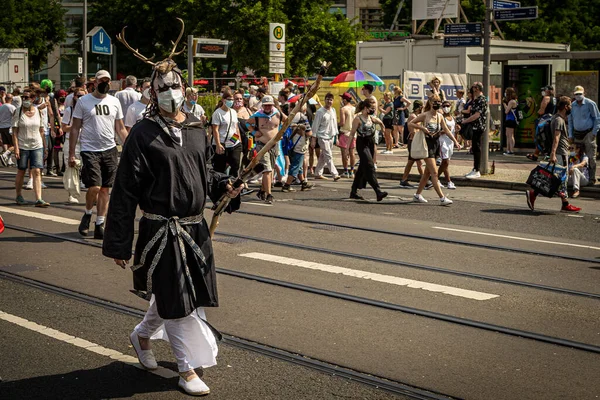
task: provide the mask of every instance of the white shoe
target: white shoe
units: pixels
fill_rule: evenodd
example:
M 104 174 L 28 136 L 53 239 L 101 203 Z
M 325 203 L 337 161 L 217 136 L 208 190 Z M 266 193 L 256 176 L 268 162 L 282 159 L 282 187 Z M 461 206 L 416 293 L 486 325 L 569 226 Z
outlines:
M 422 203 L 428 203 L 428 201 L 420 194 L 415 194 L 413 197 L 413 201 L 415 202 Z
M 10 157 L 8 160 L 8 166 L 11 167 L 15 165 L 15 164 Z
M 443 206 L 452 204 L 453 202 L 453 201 L 444 196 L 445 197 L 440 198 L 440 205 L 444 205 Z
M 177 385 L 182 388 L 186 393 L 190 395 L 199 396 L 206 395 L 210 393 L 210 388 L 197 376 L 189 381 L 187 381 L 181 376 Z
M 470 179 L 480 178 L 481 176 L 480 172 L 475 170 L 472 170 L 470 173 L 465 176 L 465 178 Z
M 68 203 L 77 204 L 79 203 L 79 200 L 76 198 L 70 195 L 69 195 L 68 199 Z
M 4 166 L 8 166 L 8 163 L 9 159 L 6 153 L 7 152 L 0 154 L 0 161 Z
M 140 345 L 138 336 L 135 330 L 130 334 L 130 341 L 136 353 L 139 363 L 146 369 L 150 370 L 154 370 L 158 368 L 156 360 L 153 354 L 152 350 L 142 350 Z
M 455 184 L 451 181 L 447 183 L 447 189 L 453 190 L 457 189 L 456 188 Z
M 377 164 L 374 164 L 374 169 L 377 170 Z
M 80 189 L 86 189 L 85 184 L 82 182 L 80 182 Z
M 42 181 L 41 183 L 41 188 L 43 189 L 47 189 L 47 187 Z
M 31 190 L 33 190 L 33 182 L 30 178 L 30 181 L 29 179 L 25 185 L 24 184 L 24 189 Z

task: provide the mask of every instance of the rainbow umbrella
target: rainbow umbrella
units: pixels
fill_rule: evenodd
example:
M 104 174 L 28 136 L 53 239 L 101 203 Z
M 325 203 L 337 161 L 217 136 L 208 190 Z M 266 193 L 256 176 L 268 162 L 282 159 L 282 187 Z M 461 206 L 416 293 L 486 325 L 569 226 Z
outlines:
M 384 82 L 375 74 L 371 72 L 363 70 L 354 70 L 340 73 L 330 84 L 330 86 L 341 87 L 361 87 L 366 84 L 370 84 L 374 86 L 379 86 L 384 85 Z

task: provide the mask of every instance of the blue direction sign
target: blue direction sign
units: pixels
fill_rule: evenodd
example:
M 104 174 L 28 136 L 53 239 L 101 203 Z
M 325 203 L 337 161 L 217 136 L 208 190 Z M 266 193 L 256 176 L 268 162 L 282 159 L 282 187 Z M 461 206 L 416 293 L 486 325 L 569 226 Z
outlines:
M 507 9 L 498 9 L 494 10 L 494 20 L 498 21 L 509 20 L 521 20 L 534 19 L 538 18 L 538 6 L 532 7 L 527 7 Z
M 91 38 L 91 43 L 89 48 L 92 53 L 99 54 L 108 55 L 112 55 L 112 43 L 111 39 L 106 32 L 102 27 L 97 26 L 92 29 L 86 36 Z
M 464 34 L 474 34 L 478 35 L 482 34 L 482 24 L 478 22 L 479 23 L 468 23 L 446 24 L 444 30 L 445 35 Z
M 482 36 L 448 36 L 444 38 L 444 47 L 478 47 L 482 46 Z
M 493 4 L 492 8 L 495 9 L 519 8 L 521 7 L 521 3 L 517 1 L 503 0 L 493 0 Z

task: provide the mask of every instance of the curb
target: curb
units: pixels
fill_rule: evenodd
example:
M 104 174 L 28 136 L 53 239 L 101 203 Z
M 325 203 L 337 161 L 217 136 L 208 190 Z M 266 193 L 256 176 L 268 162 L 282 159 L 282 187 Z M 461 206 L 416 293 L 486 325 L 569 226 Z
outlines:
M 478 187 L 492 189 L 523 191 L 530 189 L 530 186 L 525 183 L 500 181 L 481 179 L 469 179 L 462 177 L 452 177 L 453 182 L 460 183 L 460 186 L 471 187 Z M 581 189 L 580 197 L 600 199 L 600 187 L 585 187 Z M 403 173 L 389 172 L 377 172 L 377 177 L 383 179 L 387 179 L 400 181 Z M 409 179 L 414 182 L 418 182 L 420 180 L 420 176 L 416 174 L 410 174 Z

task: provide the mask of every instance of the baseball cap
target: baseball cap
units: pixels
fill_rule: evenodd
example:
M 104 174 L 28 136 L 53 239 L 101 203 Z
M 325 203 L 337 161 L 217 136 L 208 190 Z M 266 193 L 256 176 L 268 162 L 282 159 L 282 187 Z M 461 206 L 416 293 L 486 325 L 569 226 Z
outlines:
M 576 86 L 574 89 L 574 93 L 575 95 L 579 94 L 583 94 L 584 92 L 584 88 L 581 86 Z
M 339 96 L 343 99 L 348 101 L 352 101 L 352 96 L 348 93 L 346 92 Z
M 413 110 L 420 108 L 424 107 L 423 106 L 423 102 L 419 100 L 415 100 L 413 103 Z
M 542 87 L 542 90 L 547 91 L 545 90 L 552 91 L 554 90 L 553 86 L 549 85 Z
M 110 81 L 111 77 L 108 71 L 104 70 L 99 70 L 95 75 L 95 79 L 98 80 L 104 78 L 108 78 Z
M 273 97 L 269 95 L 265 95 L 262 100 L 262 104 L 265 105 L 274 105 L 274 102 Z

